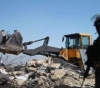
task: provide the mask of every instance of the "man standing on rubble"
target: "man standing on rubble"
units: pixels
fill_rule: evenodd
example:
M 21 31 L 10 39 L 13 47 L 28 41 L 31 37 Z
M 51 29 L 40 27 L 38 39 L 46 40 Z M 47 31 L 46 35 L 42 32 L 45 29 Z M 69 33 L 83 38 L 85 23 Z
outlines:
M 14 30 L 14 33 L 18 31 L 16 30 Z
M 88 59 L 86 63 L 88 63 L 86 65 L 94 68 L 95 72 L 95 88 L 100 88 L 100 15 L 95 15 L 96 19 L 95 17 L 94 25 L 98 34 L 98 36 L 96 40 L 94 41 L 93 45 L 89 46 L 87 50 L 87 55 Z M 91 63 L 92 61 L 92 65 Z M 90 59 L 90 60 L 89 61 L 89 59 Z
M 3 30 L 1 30 L 2 35 L 3 37 L 2 44 L 5 44 L 6 40 L 6 32 Z

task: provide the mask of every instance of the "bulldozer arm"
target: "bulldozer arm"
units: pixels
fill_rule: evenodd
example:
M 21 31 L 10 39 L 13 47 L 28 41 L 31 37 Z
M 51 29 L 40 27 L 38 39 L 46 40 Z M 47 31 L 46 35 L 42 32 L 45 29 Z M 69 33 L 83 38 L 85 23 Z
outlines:
M 41 54 L 39 55 L 50 56 L 48 55 L 54 56 L 58 56 L 59 52 L 60 52 L 60 48 L 49 46 L 48 45 L 49 39 L 48 35 L 47 37 L 37 40 L 33 41 L 31 41 L 23 43 L 24 47 L 25 45 L 25 50 L 24 48 L 23 53 L 31 56 L 37 55 Z M 41 41 L 43 40 L 44 40 L 44 41 L 43 45 L 34 49 L 27 49 L 27 45 L 29 45 L 36 42 Z
M 32 49 L 28 49 L 23 51 L 24 54 L 31 55 L 32 56 L 40 54 L 46 56 L 47 55 L 51 55 L 51 54 L 55 56 L 59 54 L 60 48 L 59 48 L 48 46 L 42 45 L 44 46 L 37 47 L 39 48 Z

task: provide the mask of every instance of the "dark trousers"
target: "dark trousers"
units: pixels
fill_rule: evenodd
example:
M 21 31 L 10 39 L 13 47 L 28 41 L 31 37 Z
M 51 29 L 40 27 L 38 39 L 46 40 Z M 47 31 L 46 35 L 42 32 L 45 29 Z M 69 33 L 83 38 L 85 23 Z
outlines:
M 5 44 L 6 42 L 6 36 L 3 36 L 2 44 Z
M 96 67 L 95 70 L 95 88 L 100 88 L 100 66 L 98 67 Z

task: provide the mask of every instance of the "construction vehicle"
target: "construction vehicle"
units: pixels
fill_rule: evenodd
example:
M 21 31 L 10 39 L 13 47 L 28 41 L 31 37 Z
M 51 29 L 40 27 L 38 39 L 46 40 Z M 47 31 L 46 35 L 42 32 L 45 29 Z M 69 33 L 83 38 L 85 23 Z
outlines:
M 64 35 L 62 39 L 63 42 L 65 38 L 66 39 L 65 42 L 65 48 L 60 48 L 49 46 L 48 47 L 48 42 L 45 42 L 45 41 L 49 41 L 49 37 L 43 38 L 45 39 L 44 43 L 43 45 L 34 49 L 30 49 L 24 50 L 23 54 L 24 52 L 24 54 L 33 55 L 31 56 L 39 54 L 41 55 L 48 56 L 52 57 L 54 63 L 61 63 L 62 65 L 67 64 L 64 62 L 70 63 L 81 68 L 85 68 L 85 62 L 87 59 L 85 52 L 88 46 L 92 44 L 92 38 L 90 34 L 78 33 L 73 33 L 75 34 L 72 34 Z M 42 40 L 44 39 L 39 39 Z
M 60 51 L 59 56 L 63 57 L 67 62 L 71 63 L 80 67 L 83 68 L 86 60 L 87 60 L 87 58 L 85 54 L 85 52 L 88 46 L 91 45 L 92 45 L 92 38 L 90 34 L 80 33 L 75 33 L 73 34 L 64 35 L 62 39 L 63 42 L 65 38 L 65 48 L 64 48 Z
M 80 67 L 83 68 L 85 67 L 85 62 L 87 59 L 86 54 L 85 56 L 85 52 L 88 46 L 92 44 L 92 38 L 90 34 L 75 33 L 73 34 L 64 35 L 63 39 L 62 40 L 63 42 L 65 38 L 66 39 L 65 44 L 65 48 L 60 48 L 49 46 L 48 47 L 49 38 L 48 36 L 44 38 L 38 40 L 26 42 L 23 43 L 22 41 L 23 39 L 20 33 L 20 32 L 17 31 L 15 32 L 11 35 L 9 37 L 7 34 L 8 37 L 4 43 L 2 43 L 3 39 L 3 37 L 0 31 L 0 52 L 4 53 L 4 54 L 6 53 L 13 54 L 17 55 L 21 53 L 26 54 L 31 56 L 38 55 L 42 55 L 52 57 L 52 58 L 54 62 L 54 63 L 58 62 L 62 64 L 63 66 L 65 62 L 70 63 L 72 64 Z M 42 44 L 41 46 L 34 48 L 36 49 L 27 49 L 27 45 L 29 45 L 36 42 L 41 41 L 43 40 L 44 40 L 43 46 Z

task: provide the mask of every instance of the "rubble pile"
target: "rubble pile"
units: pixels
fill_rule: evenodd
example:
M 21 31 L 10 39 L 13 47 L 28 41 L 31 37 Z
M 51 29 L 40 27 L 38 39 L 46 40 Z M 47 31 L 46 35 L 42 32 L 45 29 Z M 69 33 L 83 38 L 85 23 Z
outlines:
M 4 66 L 6 65 L 0 66 L 0 88 L 65 88 L 63 87 L 68 88 L 81 88 L 81 85 L 83 80 L 83 76 L 82 72 L 79 68 L 73 67 L 73 69 L 70 65 L 65 67 L 62 66 L 58 63 L 53 63 L 50 65 L 49 66 L 45 59 L 44 61 L 43 59 L 43 62 L 39 61 L 31 60 L 33 61 L 28 62 L 24 65 L 12 66 Z M 94 85 L 94 74 L 92 74 L 87 78 L 86 79 L 83 85 L 84 88 L 92 88 Z

